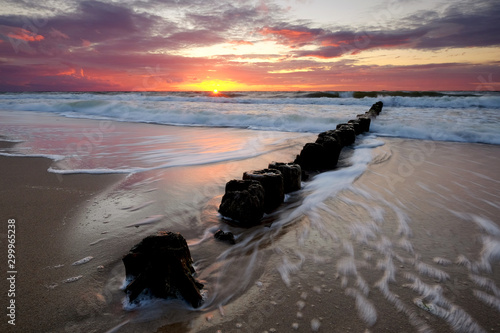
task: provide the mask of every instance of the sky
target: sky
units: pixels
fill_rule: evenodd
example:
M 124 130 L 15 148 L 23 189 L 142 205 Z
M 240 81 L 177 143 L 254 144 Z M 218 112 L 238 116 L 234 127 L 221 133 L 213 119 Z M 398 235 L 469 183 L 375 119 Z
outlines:
M 341 0 L 231 0 L 123 0 L 119 1 L 75 0 L 0 0 L 0 91 L 171 91 L 302 90 L 325 91 L 432 90 L 448 91 L 457 90 L 478 91 L 500 90 L 500 3 L 496 0 Z

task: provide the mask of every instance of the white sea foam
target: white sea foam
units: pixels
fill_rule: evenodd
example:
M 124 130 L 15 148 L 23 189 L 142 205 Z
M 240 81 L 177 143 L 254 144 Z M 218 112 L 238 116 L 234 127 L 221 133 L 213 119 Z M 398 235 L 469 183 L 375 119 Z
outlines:
M 0 156 L 17 157 L 38 157 L 51 159 L 55 161 L 59 161 L 64 159 L 67 156 L 62 155 L 48 154 L 29 154 L 9 153 L 4 153 L 0 152 Z
M 410 273 L 406 273 L 404 277 L 413 282 L 404 286 L 408 287 L 423 297 L 427 302 L 432 303 L 441 307 L 447 309 L 452 305 L 443 295 L 443 288 L 439 285 L 431 285 L 427 284 L 422 281 L 417 277 Z
M 311 329 L 313 332 L 317 332 L 319 329 L 321 325 L 321 323 L 319 319 L 315 318 L 314 317 L 311 321 Z
M 61 282 L 65 283 L 71 283 L 79 280 L 84 276 L 80 275 L 79 276 L 71 277 L 66 279 Z
M 376 264 L 377 269 L 384 271 L 384 275 L 381 280 L 385 283 L 392 281 L 395 281 L 395 278 L 396 268 L 390 255 L 388 255 L 382 260 L 378 260 L 377 265 Z
M 358 274 L 356 282 L 356 285 L 361 291 L 364 295 L 368 296 L 370 289 L 368 284 L 361 275 Z
M 76 266 L 84 264 L 89 262 L 93 259 L 95 258 L 91 256 L 88 256 L 72 263 L 73 266 Z
M 288 256 L 284 256 L 283 259 L 282 263 L 279 265 L 277 269 L 280 274 L 283 281 L 287 286 L 291 286 L 291 279 L 290 275 L 296 272 L 301 269 L 303 262 L 304 264 L 305 259 L 302 255 L 298 258 L 300 259 L 295 262 L 292 261 Z
M 478 290 L 474 290 L 473 292 L 476 297 L 484 303 L 500 312 L 500 298 L 490 295 L 482 291 Z
M 455 262 L 457 265 L 466 267 L 469 271 L 474 273 L 478 273 L 479 269 L 479 267 L 478 263 L 474 262 L 473 262 L 463 255 L 461 253 L 457 258 Z
M 491 265 L 496 262 L 500 261 L 500 239 L 488 236 L 484 236 L 486 237 L 482 237 L 483 247 L 481 251 L 481 255 L 480 268 L 481 268 L 489 272 L 492 270 Z
M 449 274 L 439 269 L 433 267 L 423 262 L 418 261 L 415 265 L 415 267 L 420 274 L 426 275 L 439 281 L 442 281 L 447 280 L 450 278 Z
M 344 257 L 337 261 L 337 272 L 340 274 L 345 276 L 349 275 L 353 275 L 353 276 L 357 275 L 356 263 L 353 257 Z
M 370 327 L 376 323 L 377 319 L 377 312 L 372 302 L 371 302 L 360 293 L 356 290 L 351 288 L 347 288 L 345 294 L 355 298 L 356 307 L 358 312 L 359 317 Z
M 473 282 L 478 286 L 494 293 L 495 296 L 500 297 L 500 290 L 496 285 L 494 281 L 488 278 L 474 274 L 471 274 L 470 277 Z
M 351 232 L 351 236 L 359 243 L 368 244 L 368 241 L 376 239 L 376 235 L 379 230 L 379 226 L 373 222 L 363 223 L 358 222 L 354 222 L 348 226 Z
M 344 252 L 352 257 L 354 257 L 354 249 L 352 243 L 346 240 L 342 241 L 342 246 L 344 250 Z
M 398 245 L 405 250 L 410 253 L 414 253 L 414 251 L 412 243 L 406 238 L 402 238 L 398 241 Z
M 456 263 L 458 265 L 468 267 L 466 268 L 470 268 L 471 264 L 471 262 L 468 258 L 461 254 L 457 257 L 455 264 Z
M 495 223 L 488 219 L 477 215 L 471 214 L 472 219 L 482 230 L 490 235 L 495 236 L 500 236 L 500 229 Z
M 115 169 L 105 168 L 83 169 L 66 169 L 68 170 L 53 168 L 54 167 L 50 167 L 47 171 L 52 173 L 64 175 L 65 174 L 126 174 L 133 173 L 139 171 L 141 171 L 136 168 L 132 169 Z
M 396 295 L 390 291 L 387 284 L 382 284 L 378 283 L 378 287 L 381 292 L 386 300 L 394 306 L 398 312 L 402 312 L 408 317 L 410 324 L 416 328 L 418 332 L 433 332 L 429 326 L 415 314 L 415 312 L 411 309 Z
M 385 236 L 381 236 L 379 240 L 373 245 L 375 245 L 375 249 L 381 254 L 386 256 L 392 254 L 393 244 L 389 238 Z
M 435 257 L 434 259 L 433 257 L 433 262 L 435 262 L 437 264 L 444 266 L 448 266 L 452 264 L 453 263 L 449 260 L 445 258 L 439 257 Z
M 480 333 L 487 332 L 479 325 L 478 325 L 470 315 L 462 309 L 454 305 L 446 314 L 443 319 L 444 319 L 449 323 L 452 328 L 454 332 L 465 333 Z

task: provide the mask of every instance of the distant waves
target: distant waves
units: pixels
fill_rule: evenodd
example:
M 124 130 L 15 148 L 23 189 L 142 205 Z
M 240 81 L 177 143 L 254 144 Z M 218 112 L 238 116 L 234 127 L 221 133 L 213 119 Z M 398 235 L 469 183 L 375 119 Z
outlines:
M 353 114 L 362 113 L 377 100 L 383 101 L 386 112 L 372 125 L 372 132 L 380 135 L 432 140 L 500 144 L 500 92 L 408 92 L 402 91 L 390 92 L 384 91 L 362 92 L 281 92 L 272 91 L 268 92 L 228 92 L 218 95 L 208 92 L 106 92 L 82 93 L 0 93 L 0 110 L 10 110 L 52 113 L 71 118 L 103 119 L 128 122 L 184 126 L 228 127 L 258 130 L 309 133 L 317 133 L 328 130 L 349 119 Z

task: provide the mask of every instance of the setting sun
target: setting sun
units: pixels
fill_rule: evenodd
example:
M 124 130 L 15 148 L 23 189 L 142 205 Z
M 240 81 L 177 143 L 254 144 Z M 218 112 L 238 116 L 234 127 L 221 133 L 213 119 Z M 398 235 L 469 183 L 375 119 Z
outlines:
M 214 94 L 217 94 L 218 92 L 217 88 L 216 90 L 215 88 L 213 91 Z

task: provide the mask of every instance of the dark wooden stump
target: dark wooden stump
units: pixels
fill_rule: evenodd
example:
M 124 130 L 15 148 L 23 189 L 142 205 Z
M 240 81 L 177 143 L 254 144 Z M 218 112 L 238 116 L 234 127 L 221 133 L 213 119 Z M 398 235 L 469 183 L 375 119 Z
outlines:
M 219 213 L 223 216 L 239 222 L 241 225 L 246 227 L 255 225 L 259 223 L 264 213 L 265 193 L 264 188 L 260 182 L 253 180 L 232 180 L 226 184 L 225 193 L 222 199 L 219 209 Z
M 185 240 L 181 234 L 171 232 L 161 231 L 156 234 L 145 238 L 138 244 L 133 247 L 130 251 L 122 260 L 125 266 L 127 280 L 132 280 L 125 289 L 130 302 L 135 301 L 141 292 L 148 288 L 152 296 L 162 298 L 176 298 L 180 295 L 192 306 L 195 308 L 200 306 L 202 302 L 202 297 L 199 290 L 204 286 L 197 282 L 193 276 L 195 271 L 192 265 L 193 261 L 191 257 L 189 249 Z
M 358 135 L 363 133 L 365 131 L 360 123 L 359 119 L 348 120 L 348 125 L 351 125 L 355 131 L 355 134 Z
M 269 213 L 279 207 L 283 203 L 284 199 L 284 186 L 283 177 L 280 171 L 275 169 L 264 169 L 262 170 L 257 170 L 245 172 L 243 175 L 243 180 L 254 180 L 260 182 L 264 189 L 265 194 L 264 203 L 264 212 Z
M 297 157 L 294 162 L 295 164 L 299 164 L 303 170 L 317 171 L 321 170 L 325 168 L 325 161 L 324 161 L 326 153 L 325 148 L 321 144 L 317 143 L 306 143 L 300 153 Z
M 370 128 L 371 120 L 371 118 L 363 114 L 364 115 L 357 115 L 357 119 L 362 128 L 362 131 L 365 132 L 369 132 Z
M 225 232 L 220 229 L 219 230 L 218 229 L 214 235 L 214 238 L 221 241 L 226 241 L 233 245 L 236 243 L 235 240 L 233 233 L 229 232 Z
M 374 103 L 368 112 L 370 112 L 372 111 L 376 113 L 376 115 L 379 115 L 382 110 L 383 106 L 383 102 L 379 101 L 375 103 Z
M 336 167 L 340 154 L 342 147 L 337 138 L 339 136 L 325 135 L 319 135 L 315 142 L 323 146 L 325 155 L 324 158 L 323 165 L 325 169 L 332 169 Z
M 301 173 L 302 173 L 300 165 L 292 163 L 286 163 L 274 162 L 269 164 L 268 169 L 275 169 L 280 171 L 283 177 L 284 185 L 284 193 L 288 193 L 300 190 L 301 186 Z
M 337 134 L 340 139 L 340 143 L 343 147 L 348 146 L 354 143 L 355 141 L 356 134 L 354 129 L 352 125 L 346 124 L 339 124 L 336 130 Z

